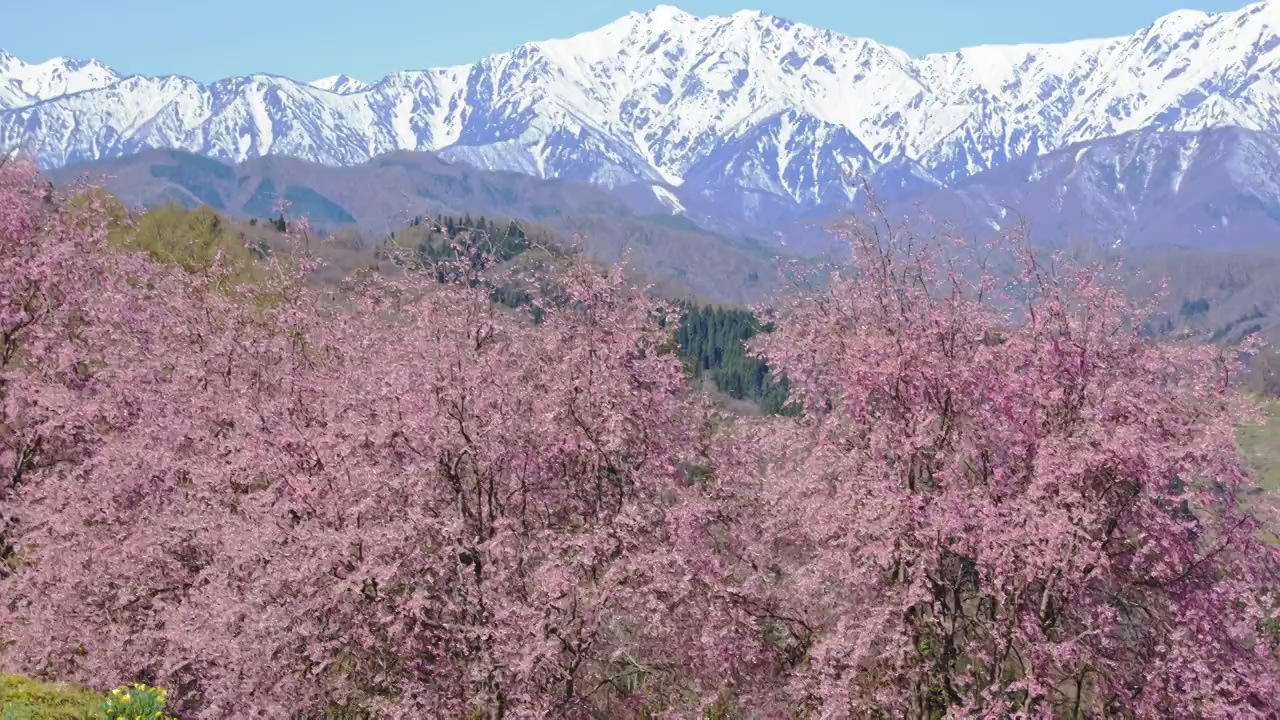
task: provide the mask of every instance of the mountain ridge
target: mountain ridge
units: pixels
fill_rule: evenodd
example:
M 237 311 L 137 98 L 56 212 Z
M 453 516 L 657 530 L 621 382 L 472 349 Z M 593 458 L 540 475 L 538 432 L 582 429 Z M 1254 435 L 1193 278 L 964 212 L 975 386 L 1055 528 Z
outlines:
M 48 167 L 151 147 L 176 147 L 233 161 L 264 154 L 289 154 L 328 164 L 352 164 L 394 149 L 429 150 L 486 167 L 610 184 L 653 180 L 677 186 L 691 167 L 780 112 L 795 111 L 844 129 L 865 145 L 874 164 L 910 160 L 945 185 L 1029 154 L 1151 126 L 1191 130 L 1231 123 L 1250 129 L 1280 130 L 1280 3 L 1267 0 L 1227 13 L 1174 12 L 1131 35 L 1055 44 L 989 45 L 912 57 L 899 49 L 753 11 L 700 18 L 665 4 L 568 38 L 529 42 L 470 64 L 394 73 L 332 92 L 317 85 L 261 73 L 202 84 L 180 76 L 97 78 L 101 85 L 0 110 L 0 145 L 23 145 L 41 137 L 40 160 Z M 746 188 L 761 191 L 781 180 L 775 175 Z
M 962 228 L 972 233 L 1008 230 L 1014 216 L 1026 219 L 1037 243 L 1054 246 L 1085 242 L 1131 248 L 1158 246 L 1242 251 L 1248 249 L 1280 249 L 1280 134 L 1222 126 L 1197 132 L 1139 130 L 1092 142 L 1078 143 L 1041 156 L 1022 158 L 945 188 L 919 193 L 893 204 L 894 211 L 903 216 L 923 215 L 950 219 L 969 218 Z
M 861 207 L 865 183 L 889 204 L 924 201 L 970 213 L 983 225 L 1001 224 L 1000 204 L 1016 200 L 1063 226 L 1054 234 L 1089 232 L 1143 242 L 1163 201 L 1102 181 L 1079 185 L 1064 205 L 1034 176 L 1008 179 L 1037 158 L 1059 158 L 1066 147 L 1119 148 L 1116 138 L 1196 135 L 1233 127 L 1260 135 L 1245 142 L 1265 157 L 1247 179 L 1212 158 L 1191 168 L 1186 227 L 1168 227 L 1177 242 L 1255 242 L 1276 234 L 1275 194 L 1267 183 L 1273 139 L 1280 138 L 1280 0 L 1264 0 L 1227 13 L 1174 12 L 1129 35 L 1053 44 L 986 45 L 914 57 L 897 48 L 752 11 L 700 18 L 665 3 L 568 38 L 530 42 L 467 65 L 395 72 L 369 83 L 340 74 L 304 83 L 263 72 L 202 83 L 180 76 L 121 76 L 100 63 L 60 59 L 32 65 L 0 51 L 0 96 L 27 105 L 0 107 L 0 148 L 30 149 L 45 168 L 127 156 L 157 147 L 178 149 L 233 163 L 286 155 L 329 166 L 356 166 L 393 152 L 424 152 L 483 170 L 592 184 L 611 192 L 612 201 L 655 208 L 653 214 L 682 215 L 715 234 L 766 238 L 805 254 L 820 248 L 821 238 L 797 224 Z M 1144 139 L 1128 166 L 1179 173 L 1180 162 L 1161 154 L 1196 153 L 1194 143 L 1173 147 Z M 1222 180 L 1217 188 L 1195 176 Z

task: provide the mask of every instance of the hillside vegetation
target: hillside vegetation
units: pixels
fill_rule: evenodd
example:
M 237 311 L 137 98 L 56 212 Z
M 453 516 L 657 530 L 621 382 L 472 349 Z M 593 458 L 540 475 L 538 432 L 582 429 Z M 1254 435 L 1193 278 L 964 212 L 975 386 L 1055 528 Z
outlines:
M 541 227 L 579 245 L 584 254 L 611 264 L 625 257 L 634 273 L 674 294 L 705 302 L 742 303 L 762 301 L 776 294 L 781 286 L 777 258 L 781 251 L 752 240 L 708 232 L 685 218 L 670 216 L 670 210 L 647 192 L 629 200 L 585 183 L 540 179 L 513 172 L 487 172 L 459 163 L 449 163 L 430 153 L 394 152 L 354 167 L 335 167 L 274 155 L 233 165 L 179 150 L 150 150 L 129 157 L 52 170 L 49 175 L 61 186 L 71 186 L 85 178 L 98 183 L 131 206 L 152 207 L 174 204 L 191 209 L 203 205 L 233 219 L 269 222 L 278 219 L 283 205 L 289 217 L 306 216 L 318 234 L 340 234 L 369 247 L 418 218 L 450 216 L 460 220 L 466 215 L 516 219 L 527 225 Z
M 622 271 L 530 243 L 528 230 L 483 218 L 484 234 L 421 222 L 335 281 L 304 221 L 243 227 L 207 210 L 171 209 L 127 222 L 106 196 L 51 196 L 31 166 L 0 166 L 0 348 L 0 670 L 101 691 L 133 682 L 164 687 L 179 718 L 386 718 L 868 717 L 1271 718 L 1280 713 L 1280 546 L 1263 541 L 1269 508 L 1253 502 L 1257 477 L 1238 446 L 1251 395 L 1240 357 L 1221 346 L 1169 341 L 1149 329 L 1162 300 L 1130 301 L 1097 269 L 1046 264 L 1022 238 L 1008 237 L 1020 284 L 984 272 L 982 247 L 935 268 L 936 253 L 895 230 L 877 235 L 854 223 L 848 235 L 857 270 L 775 304 L 760 318 L 725 308 L 691 307 L 636 288 Z M 776 410 L 756 415 L 726 413 L 696 388 L 700 374 Z
M 1272 399 L 1266 405 L 1266 424 L 1261 426 L 1250 426 L 1242 429 L 1240 435 L 1241 445 L 1255 472 L 1260 487 L 1270 493 L 1280 493 L 1280 400 Z

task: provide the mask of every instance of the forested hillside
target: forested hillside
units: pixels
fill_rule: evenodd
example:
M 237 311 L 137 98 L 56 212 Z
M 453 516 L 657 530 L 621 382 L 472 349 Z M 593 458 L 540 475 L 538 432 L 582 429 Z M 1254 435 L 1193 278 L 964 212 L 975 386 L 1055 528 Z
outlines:
M 681 350 L 681 358 L 692 375 L 708 377 L 720 391 L 734 398 L 752 401 L 766 414 L 794 414 L 799 408 L 787 404 L 789 383 L 785 378 L 774 378 L 765 360 L 748 354 L 745 343 L 762 332 L 768 332 L 773 329 L 762 325 L 752 312 L 741 309 L 688 305 L 676 333 L 676 340 Z

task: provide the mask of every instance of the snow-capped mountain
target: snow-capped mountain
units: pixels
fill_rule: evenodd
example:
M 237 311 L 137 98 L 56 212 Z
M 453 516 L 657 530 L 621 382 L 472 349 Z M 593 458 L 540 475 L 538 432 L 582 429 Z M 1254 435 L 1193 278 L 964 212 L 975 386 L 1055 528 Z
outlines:
M 626 16 L 601 28 L 566 39 L 529 43 L 470 65 L 395 73 L 369 85 L 341 75 L 307 83 L 265 74 L 200 84 L 182 77 L 118 77 L 103 65 L 91 73 L 64 59 L 31 66 L 0 54 L 0 145 L 33 148 L 46 167 L 114 156 L 149 147 L 180 148 L 230 161 L 281 153 L 328 164 L 349 165 L 393 150 L 427 150 L 486 169 L 582 180 L 613 187 L 636 182 L 662 187 L 681 208 L 728 202 L 746 215 L 763 206 L 788 206 L 800 211 L 847 201 L 857 193 L 849 171 L 869 176 L 875 185 L 905 192 L 948 185 L 1016 160 L 1145 128 L 1190 131 L 1225 126 L 1280 133 L 1280 0 L 1266 0 L 1226 13 L 1177 12 L 1129 36 L 1046 45 L 985 46 L 915 58 L 900 50 L 749 10 L 722 17 L 696 17 L 668 5 Z M 67 68 L 57 80 L 25 81 L 23 73 L 52 64 Z
M 681 193 L 724 209 L 727 204 L 737 204 L 736 211 L 745 222 L 768 218 L 768 213 L 760 213 L 761 202 L 791 207 L 802 212 L 821 207 L 843 207 L 853 201 L 863 189 L 860 178 L 871 178 L 876 193 L 898 196 L 939 188 L 943 184 L 917 163 L 904 155 L 882 162 L 847 128 L 792 110 L 784 111 L 754 124 L 750 130 L 720 145 L 683 173 Z
M 28 63 L 0 49 L 0 110 L 30 105 L 42 101 L 82 91 L 106 87 L 120 80 L 120 76 L 110 68 L 96 60 L 82 61 L 65 58 L 54 58 L 41 63 Z
M 961 182 L 953 187 L 913 198 L 913 207 L 900 209 L 904 215 L 925 208 L 937 216 L 969 219 L 972 224 L 998 230 L 1017 221 L 1009 212 L 1010 208 L 1027 220 L 1036 239 L 1046 243 L 1077 242 L 1124 244 L 1128 247 L 1169 244 L 1228 249 L 1252 245 L 1262 238 L 1280 240 L 1280 135 L 1252 131 L 1236 127 L 1224 127 L 1196 132 L 1142 130 L 1061 149 L 1043 156 L 1023 158 Z
M 343 74 L 339 74 L 312 81 L 308 84 L 313 87 L 341 95 L 345 95 L 363 91 L 369 87 L 368 83 L 362 81 Z

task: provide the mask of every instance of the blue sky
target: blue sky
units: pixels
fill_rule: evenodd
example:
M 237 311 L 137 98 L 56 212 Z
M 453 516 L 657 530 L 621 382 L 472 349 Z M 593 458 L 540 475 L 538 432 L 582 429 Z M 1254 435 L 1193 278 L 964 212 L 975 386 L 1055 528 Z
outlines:
M 631 11 L 647 11 L 659 1 L 595 0 L 220 0 L 192 4 L 171 0 L 6 0 L 0 27 L 0 47 L 30 61 L 60 55 L 95 57 L 125 73 L 186 75 L 204 81 L 261 70 L 304 80 L 340 73 L 372 81 L 391 71 L 463 63 L 534 40 L 568 36 L 598 27 Z M 915 55 L 979 44 L 1058 41 L 1132 33 L 1165 13 L 1184 8 L 1218 11 L 1239 9 L 1244 0 L 889 0 L 666 0 L 695 15 L 726 14 L 749 7 L 855 36 L 867 36 Z

